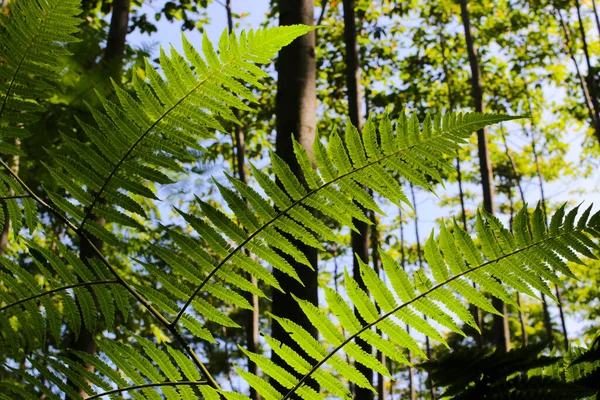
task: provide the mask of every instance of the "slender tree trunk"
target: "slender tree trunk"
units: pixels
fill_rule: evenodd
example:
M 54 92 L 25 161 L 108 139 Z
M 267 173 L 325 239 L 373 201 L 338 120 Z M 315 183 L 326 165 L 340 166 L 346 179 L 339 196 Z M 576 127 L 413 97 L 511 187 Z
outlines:
M 598 11 L 595 0 L 591 0 L 596 27 L 598 31 L 598 35 L 600 36 L 600 19 Z
M 406 257 L 405 250 L 404 233 L 404 229 L 402 209 L 399 207 L 399 218 L 400 240 L 401 268 L 405 271 L 406 269 Z M 409 377 L 409 388 L 410 400 L 416 400 L 416 392 L 414 382 L 414 369 L 410 366 L 408 367 Z M 412 352 L 409 350 L 407 350 L 407 359 L 411 365 L 413 361 L 412 356 Z M 407 323 L 406 328 L 407 333 L 410 335 L 410 327 Z
M 562 296 L 558 285 L 555 285 L 555 292 L 557 300 L 559 310 L 559 314 L 561 322 L 561 326 L 563 333 L 563 340 L 564 352 L 568 351 L 569 347 L 569 341 L 567 333 L 566 321 L 564 313 L 564 309 L 562 301 Z
M 417 253 L 418 262 L 419 270 L 423 268 L 422 252 L 420 243 L 419 224 L 417 206 L 415 193 L 414 186 L 410 182 L 410 187 L 412 199 L 413 206 L 415 214 L 414 215 L 415 230 Z M 428 379 L 431 398 L 433 400 L 437 400 L 437 394 L 435 388 L 435 384 L 430 374 L 428 374 Z M 432 358 L 432 351 L 430 341 L 428 336 L 425 336 L 426 352 L 427 357 L 430 361 Z M 426 322 L 427 320 L 427 316 L 423 315 Z
M 371 255 L 373 266 L 377 274 L 379 275 L 381 271 L 381 262 L 378 251 L 380 246 L 379 241 L 380 237 L 379 226 L 379 222 L 374 212 L 370 212 L 370 219 L 372 223 L 370 235 Z M 385 386 L 385 376 L 378 372 L 377 377 L 377 388 L 378 400 L 387 400 L 387 392 Z M 384 365 L 388 364 L 387 363 L 385 354 L 378 350 L 377 353 L 377 359 Z M 381 330 L 377 332 L 381 335 Z
M 595 122 L 597 123 L 596 128 L 600 127 L 600 108 L 598 96 L 598 88 L 594 69 L 591 63 L 586 34 L 582 19 L 579 0 L 575 0 L 576 10 L 578 19 L 580 36 L 581 36 L 583 50 L 586 62 L 587 70 L 587 77 L 586 81 L 593 108 Z M 600 134 L 597 130 L 598 139 L 600 145 Z
M 509 161 L 514 176 L 514 180 L 519 192 L 523 207 L 527 205 L 525 195 L 521 183 L 521 177 L 517 170 L 513 157 L 511 156 L 503 125 L 501 128 L 502 137 L 505 148 L 505 153 Z M 521 297 L 518 291 L 516 293 L 516 299 L 519 309 L 518 313 L 521 332 L 522 345 L 525 346 L 528 344 L 528 338 L 525 325 L 525 318 L 522 310 L 521 309 Z M 510 193 L 511 212 L 510 219 L 510 230 L 513 231 L 513 225 L 514 209 L 512 197 L 512 186 L 511 184 Z
M 246 322 L 245 326 L 246 334 L 246 346 L 248 351 L 254 353 L 258 352 L 259 340 L 259 303 L 258 296 L 248 292 L 247 299 L 252 306 L 254 310 L 246 310 Z M 245 137 L 241 125 L 234 124 L 234 161 L 238 177 L 243 183 L 248 184 L 245 163 Z M 233 31 L 233 20 L 231 0 L 226 0 L 226 10 L 228 26 L 228 31 L 231 35 Z M 258 369 L 256 364 L 250 359 L 248 359 L 248 372 L 254 375 L 258 375 Z M 250 398 L 255 400 L 260 397 L 254 388 L 250 387 Z M 253 285 L 257 286 L 257 279 L 248 273 L 248 278 Z M 236 118 L 240 119 L 239 110 L 234 109 L 233 112 Z
M 103 60 L 110 68 L 110 76 L 119 84 L 122 70 L 123 59 L 125 50 L 126 37 L 128 30 L 130 0 L 113 0 L 110 26 Z M 92 332 L 88 331 L 87 327 L 82 327 L 79 335 L 74 341 L 71 347 L 72 349 L 92 354 L 96 354 L 96 345 Z M 97 238 L 91 237 L 91 244 L 82 238 L 80 238 L 80 256 L 83 261 L 97 256 L 92 245 L 102 252 L 104 243 Z M 79 388 L 73 381 L 68 383 L 77 388 L 78 393 L 84 398 L 88 397 L 83 388 Z M 103 217 L 92 216 L 92 219 L 101 226 L 106 225 Z M 84 367 L 90 371 L 94 370 L 93 366 L 84 363 Z
M 541 202 L 545 220 L 547 221 L 548 216 L 547 211 L 547 206 L 544 188 L 544 180 L 542 176 L 538 152 L 537 150 L 535 136 L 532 128 L 531 135 L 531 142 L 536 170 L 536 174 L 540 190 L 540 200 Z M 555 289 L 559 311 L 559 315 L 561 322 L 563 337 L 564 350 L 567 351 L 569 347 L 568 335 L 561 294 L 557 285 L 555 285 Z M 551 321 L 545 297 L 542 293 L 542 298 L 544 309 L 544 314 L 548 339 L 549 343 L 552 344 L 554 340 Z M 530 113 L 532 113 L 531 104 L 529 101 L 530 109 Z
M 464 29 L 467 49 L 471 71 L 472 92 L 474 103 L 475 112 L 484 112 L 485 109 L 483 97 L 482 76 L 477 53 L 471 31 L 470 18 L 468 9 L 467 0 L 460 0 L 461 16 Z M 478 150 L 484 202 L 484 209 L 493 215 L 495 211 L 494 200 L 493 172 L 489 155 L 487 133 L 485 129 L 478 130 Z M 506 304 L 497 298 L 493 298 L 493 305 L 503 316 L 494 315 L 494 321 L 493 328 L 495 339 L 496 349 L 500 352 L 507 352 L 510 348 L 510 333 L 508 325 L 507 312 Z
M 372 223 L 371 228 L 371 235 L 370 239 L 371 255 L 373 266 L 379 276 L 379 273 L 384 274 L 383 270 L 381 268 L 381 261 L 379 257 L 380 239 L 379 221 L 375 212 L 371 211 L 370 218 Z M 387 400 L 386 377 L 380 373 L 377 374 L 378 381 L 377 388 L 378 400 Z M 365 110 L 366 114 L 364 119 L 369 119 L 370 105 L 369 100 L 370 92 L 366 86 L 365 89 L 365 97 L 364 95 Z M 386 354 L 377 349 L 376 355 L 377 359 L 384 365 L 388 364 Z M 378 328 L 377 332 L 381 335 L 382 333 Z
M 293 134 L 297 141 L 306 148 L 311 157 L 316 128 L 316 83 L 315 38 L 314 32 L 309 32 L 282 49 L 277 60 L 278 80 L 278 88 L 276 100 L 276 123 L 277 127 L 276 152 L 287 163 L 298 178 L 304 183 L 304 179 L 294 155 L 291 135 Z M 292 320 L 305 329 L 316 338 L 319 334 L 290 295 L 293 294 L 318 306 L 317 250 L 296 241 L 296 245 L 301 249 L 313 266 L 314 271 L 294 260 L 287 259 L 295 269 L 304 285 L 277 270 L 273 272 L 284 292 L 274 290 L 272 294 L 272 310 L 275 315 Z M 314 21 L 314 0 L 309 0 L 279 1 L 280 25 L 304 24 L 312 25 Z M 289 346 L 300 353 L 305 354 L 278 323 L 272 323 L 272 337 Z M 276 363 L 282 361 L 273 353 L 272 358 Z M 283 391 L 282 387 L 276 386 Z
M 126 38 L 128 31 L 130 4 L 130 0 L 113 0 L 112 5 L 112 12 L 110 25 L 104 57 L 104 61 L 111 67 L 111 76 L 116 80 L 121 77 L 122 71 L 123 59 L 125 51 Z
M 350 121 L 360 132 L 362 127 L 362 114 L 360 108 L 361 103 L 360 88 L 360 73 L 358 55 L 358 47 L 356 37 L 357 32 L 356 29 L 355 4 L 354 0 L 343 0 L 344 28 L 345 57 L 346 67 L 346 79 L 349 115 Z M 369 259 L 368 226 L 364 221 L 352 220 L 358 232 L 352 231 L 351 236 L 352 251 L 355 256 L 353 260 L 353 276 L 361 288 L 366 289 L 360 273 L 360 268 L 357 258 L 368 265 Z M 373 399 L 373 392 L 365 388 L 355 387 L 355 399 L 360 400 L 369 400 Z M 371 384 L 373 381 L 373 371 L 367 367 L 357 364 L 357 368 L 367 379 Z M 371 354 L 372 350 L 371 346 L 363 340 L 357 339 L 356 342 L 365 352 Z M 357 312 L 360 322 L 365 323 Z
M 598 107 L 594 106 L 598 104 L 597 96 L 595 100 L 592 98 L 588 80 L 584 78 L 579 67 L 579 64 L 575 56 L 575 51 L 572 47 L 571 32 L 569 27 L 563 18 L 560 9 L 555 6 L 555 13 L 558 18 L 565 37 L 565 44 L 570 57 L 574 65 L 576 72 L 584 98 L 584 100 L 590 116 L 591 124 L 593 128 L 597 139 L 600 145 L 600 116 Z
M 445 81 L 447 89 L 449 111 L 453 112 L 455 107 L 454 102 L 454 98 L 451 83 L 451 73 L 446 56 L 445 38 L 442 32 L 440 30 L 440 47 L 445 75 Z M 464 230 L 468 233 L 468 227 L 466 215 L 466 209 L 465 205 L 461 166 L 459 151 L 457 149 L 456 163 L 458 190 L 459 188 L 459 197 L 461 212 L 461 218 Z M 484 331 L 482 313 L 480 308 L 472 304 L 468 307 L 475 320 L 480 332 L 475 332 L 473 333 L 479 349 L 483 349 L 483 333 Z M 472 284 L 474 288 L 476 288 L 476 284 L 474 281 Z

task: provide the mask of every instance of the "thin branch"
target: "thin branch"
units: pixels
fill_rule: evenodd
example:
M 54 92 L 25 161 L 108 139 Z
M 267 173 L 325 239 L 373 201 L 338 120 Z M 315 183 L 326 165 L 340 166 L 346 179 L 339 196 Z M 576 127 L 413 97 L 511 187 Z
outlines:
M 120 283 L 116 280 L 98 280 L 100 281 L 83 282 L 75 284 L 65 286 L 42 292 L 37 294 L 33 296 L 22 299 L 3 307 L 0 307 L 0 312 L 18 305 L 23 303 L 29 301 L 48 295 L 61 291 L 83 286 L 89 286 L 105 284 L 116 284 Z
M 172 387 L 179 386 L 196 386 L 207 385 L 207 381 L 178 381 L 176 382 L 166 382 L 152 383 L 130 386 L 131 387 L 120 388 L 87 397 L 88 400 L 100 398 L 106 396 L 124 392 L 147 388 L 155 387 L 168 386 Z
M 558 18 L 565 37 L 565 45 L 576 70 L 576 74 L 580 83 L 580 87 L 583 93 L 586 106 L 588 110 L 591 121 L 594 127 L 596 137 L 600 144 L 600 119 L 594 106 L 594 101 L 591 97 L 587 82 L 583 76 L 576 58 L 574 49 L 572 47 L 571 32 L 569 27 L 565 21 L 559 8 L 554 3 L 554 13 Z
M 328 0 L 322 0 L 321 5 L 321 10 L 318 18 L 315 25 L 319 26 L 322 22 L 325 14 L 328 2 Z
M 550 235 L 547 237 L 522 248 L 514 251 L 512 253 L 503 255 L 493 260 L 488 261 L 475 267 L 471 268 L 451 277 L 408 301 L 396 307 L 392 310 L 380 316 L 380 317 L 364 326 L 359 330 L 350 336 L 331 351 L 326 356 L 313 366 L 311 370 L 302 377 L 296 384 L 281 400 L 288 400 L 294 392 L 317 370 L 329 360 L 335 354 L 353 340 L 363 333 L 402 309 L 429 295 L 439 289 L 445 286 L 461 277 L 465 276 L 473 272 L 528 250 L 546 242 L 571 234 L 575 231 L 580 232 L 587 228 L 577 228 L 572 231 L 567 232 L 554 236 Z
M 424 138 L 418 143 L 401 149 L 384 156 L 376 160 L 369 162 L 363 166 L 352 170 L 339 176 L 317 188 L 313 189 L 284 209 L 251 234 L 228 254 L 204 279 L 196 288 L 190 297 L 170 324 L 175 325 L 192 302 L 202 289 L 223 265 L 227 262 L 247 244 L 263 231 L 273 224 L 292 209 L 314 194 L 335 183 L 345 178 L 400 154 L 413 149 L 428 142 L 439 138 L 450 131 L 445 131 L 428 138 Z M 460 130 L 461 132 L 470 130 L 463 125 Z M 481 121 L 474 121 L 469 124 L 479 124 Z M 456 129 L 453 125 L 450 130 Z

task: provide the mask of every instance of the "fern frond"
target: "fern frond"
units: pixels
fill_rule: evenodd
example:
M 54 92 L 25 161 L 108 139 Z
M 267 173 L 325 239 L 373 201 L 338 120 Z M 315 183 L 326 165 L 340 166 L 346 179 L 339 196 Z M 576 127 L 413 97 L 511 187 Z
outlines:
M 36 348 L 42 343 L 47 328 L 57 342 L 61 340 L 62 324 L 65 319 L 76 338 L 83 324 L 89 331 L 94 332 L 98 318 L 98 312 L 102 313 L 106 328 L 112 329 L 117 307 L 126 318 L 129 311 L 128 295 L 109 272 L 97 265 L 91 268 L 80 259 L 76 254 L 61 243 L 56 243 L 60 255 L 41 246 L 32 241 L 26 240 L 33 265 L 28 269 L 5 257 L 0 259 L 0 283 L 4 288 L 0 293 L 0 313 L 4 318 L 15 317 L 24 324 L 30 324 L 31 329 L 24 330 L 16 329 L 14 324 L 6 327 L 2 331 L 1 339 L 3 343 L 18 342 L 23 334 L 29 342 L 38 343 L 31 347 Z
M 69 55 L 65 45 L 78 40 L 72 35 L 78 31 L 77 25 L 82 21 L 75 17 L 79 12 L 80 0 L 44 0 L 40 1 L 20 0 L 12 3 L 10 9 L 10 16 L 0 14 L 0 27 L 3 39 L 0 45 L 0 153 L 17 157 L 25 154 L 19 147 L 20 141 L 30 135 L 29 127 L 37 120 L 44 107 L 38 100 L 46 98 L 49 91 L 54 85 L 54 81 L 63 67 L 56 59 Z M 0 197 L 5 198 L 0 204 L 0 213 L 4 220 L 4 208 L 7 209 L 13 231 L 17 235 L 23 225 L 23 214 L 26 227 L 32 232 L 37 226 L 37 206 L 34 200 L 25 195 L 24 187 L 13 178 L 7 175 L 11 173 L 9 165 L 0 159 L 0 164 L 9 172 L 0 176 L 4 183 L 0 183 Z M 4 225 L 7 221 L 0 221 Z
M 66 187 L 74 190 L 72 196 L 80 202 L 76 207 L 57 194 L 49 193 L 56 207 L 62 212 L 71 216 L 80 229 L 102 240 L 118 245 L 118 241 L 106 229 L 95 223 L 92 216 L 101 217 L 111 222 L 142 229 L 143 225 L 128 213 L 144 214 L 139 200 L 126 199 L 126 193 L 137 195 L 141 198 L 157 199 L 149 184 L 164 184 L 172 182 L 165 172 L 182 170 L 178 163 L 194 161 L 193 152 L 203 149 L 199 141 L 213 137 L 215 130 L 223 130 L 221 121 L 238 122 L 230 108 L 249 109 L 243 101 L 256 102 L 253 94 L 242 82 L 261 87 L 259 80 L 266 74 L 253 63 L 268 63 L 280 48 L 313 28 L 299 25 L 244 32 L 240 36 L 224 34 L 219 43 L 219 56 L 205 35 L 202 42 L 203 57 L 183 37 L 185 57 L 171 48 L 169 57 L 161 48 L 160 63 L 164 76 L 159 75 L 146 61 L 146 72 L 149 82 L 144 81 L 134 73 L 133 84 L 137 99 L 113 83 L 117 98 L 114 102 L 98 94 L 103 110 L 89 107 L 97 126 L 81 123 L 81 127 L 90 140 L 90 144 L 65 136 L 65 144 L 74 151 L 67 157 L 52 152 L 56 165 L 50 167 L 51 174 L 61 180 L 68 180 Z
M 94 368 L 93 372 L 68 357 L 43 357 L 43 362 L 36 357 L 29 359 L 35 370 L 53 385 L 74 399 L 81 398 L 73 388 L 63 380 L 66 378 L 86 392 L 89 398 L 100 398 L 121 393 L 127 393 L 137 399 L 171 399 L 196 399 L 194 388 L 207 384 L 194 369 L 193 362 L 178 350 L 166 345 L 164 349 L 146 339 L 133 335 L 141 347 L 120 343 L 105 339 L 97 341 L 101 353 L 94 355 L 78 351 L 74 352 L 82 362 Z M 21 373 L 34 393 L 36 388 L 44 394 L 48 393 L 48 388 L 32 375 Z M 51 393 L 50 398 L 55 398 Z
M 370 224 L 368 217 L 353 201 L 358 202 L 367 209 L 381 211 L 370 194 L 362 189 L 363 184 L 370 186 L 385 198 L 395 203 L 408 200 L 397 183 L 388 188 L 393 173 L 410 180 L 414 176 L 421 176 L 427 181 L 421 171 L 423 164 L 433 170 L 440 168 L 453 168 L 444 158 L 444 154 L 452 154 L 466 139 L 472 131 L 496 122 L 509 120 L 515 117 L 486 114 L 452 114 L 443 118 L 437 117 L 436 121 L 440 121 L 424 135 L 410 130 L 400 123 L 395 137 L 391 130 L 392 123 L 385 116 L 380 125 L 382 129 L 370 135 L 381 138 L 382 148 L 371 137 L 368 150 L 349 124 L 345 143 L 334 131 L 327 147 L 319 140 L 315 141 L 313 150 L 318 170 L 313 169 L 307 153 L 298 143 L 294 143 L 294 150 L 309 186 L 305 188 L 283 160 L 271 151 L 274 175 L 281 183 L 281 187 L 265 173 L 251 166 L 253 176 L 265 193 L 266 198 L 259 195 L 247 185 L 231 180 L 243 198 L 219 184 L 219 189 L 242 226 L 238 226 L 233 219 L 209 205 L 200 203 L 203 212 L 215 226 L 238 246 L 229 249 L 224 238 L 200 218 L 182 214 L 221 259 L 180 310 L 172 323 L 176 323 L 212 276 L 233 260 L 243 258 L 240 249 L 245 248 L 270 264 L 293 277 L 295 273 L 285 264 L 265 255 L 262 250 L 265 246 L 277 248 L 290 255 L 297 256 L 298 252 L 278 234 L 274 236 L 273 229 L 284 218 L 304 227 L 303 234 L 309 233 L 316 241 L 320 232 L 331 233 L 319 223 L 308 209 L 314 209 L 353 229 L 352 217 Z M 255 269 L 251 271 L 259 279 L 266 274 Z M 435 335 L 426 322 L 421 327 Z M 368 154 L 379 154 L 380 158 L 368 158 Z M 268 284 L 278 287 L 277 283 L 271 279 Z M 396 139 L 410 134 L 410 139 Z M 347 148 L 351 149 L 353 155 L 349 155 Z M 271 219 L 263 218 L 266 213 Z
M 476 326 L 464 301 L 485 305 L 493 310 L 489 302 L 468 281 L 476 281 L 493 296 L 501 298 L 523 288 L 534 294 L 538 291 L 544 291 L 548 283 L 542 279 L 531 279 L 546 258 L 540 254 L 541 249 L 552 252 L 558 259 L 568 258 L 573 262 L 580 262 L 598 247 L 596 240 L 600 239 L 600 212 L 588 219 L 588 212 L 575 224 L 575 215 L 560 208 L 553 216 L 549 227 L 541 225 L 529 228 L 525 222 L 517 226 L 523 231 L 514 234 L 505 229 L 497 218 L 483 211 L 479 212 L 476 228 L 480 246 L 476 245 L 467 233 L 455 223 L 449 226 L 442 224 L 439 237 L 430 236 L 425 247 L 425 260 L 429 268 L 415 271 L 412 275 L 403 271 L 392 257 L 381 251 L 382 264 L 391 283 L 390 289 L 367 264 L 360 263 L 361 276 L 374 301 L 370 298 L 346 272 L 344 278 L 348 300 L 329 288 L 325 289 L 327 304 L 346 329 L 346 334 L 337 328 L 327 315 L 308 302 L 296 299 L 310 322 L 335 349 L 326 351 L 306 331 L 290 321 L 273 316 L 314 362 L 309 361 L 286 349 L 282 351 L 279 343 L 271 339 L 266 339 L 282 357 L 282 368 L 293 369 L 301 373 L 310 365 L 310 369 L 283 398 L 287 399 L 310 379 L 326 364 L 339 371 L 342 351 L 354 361 L 376 369 L 378 365 L 370 363 L 356 349 L 355 340 L 358 336 L 380 350 L 401 355 L 400 348 L 411 348 L 415 345 L 398 334 L 402 329 L 398 322 L 404 323 L 432 338 L 444 343 L 443 334 L 416 313 L 422 313 L 451 330 L 462 333 L 455 320 Z M 362 325 L 352 311 L 352 305 L 366 322 Z M 352 365 L 346 364 L 344 377 L 354 373 Z M 552 274 L 563 273 L 558 269 L 545 264 Z M 352 375 L 352 380 L 360 385 L 358 376 Z M 502 279 L 503 286 L 496 287 L 497 279 Z M 254 378 L 250 384 L 263 385 Z M 533 217 L 542 210 L 538 205 Z M 522 221 L 527 211 L 520 211 Z M 398 361 L 408 363 L 400 355 Z M 267 370 L 275 371 L 274 367 L 268 365 Z M 275 378 L 280 374 L 274 371 Z
M 44 97 L 49 90 L 63 66 L 55 61 L 61 57 L 69 55 L 65 43 L 77 41 L 73 35 L 78 31 L 77 25 L 82 21 L 74 17 L 80 13 L 78 0 L 44 0 L 40 1 L 20 0 L 11 3 L 10 16 L 0 14 L 0 22 L 3 38 L 0 48 L 0 117 L 0 137 L 2 145 L 0 151 L 5 154 L 20 155 L 20 150 L 6 142 L 12 139 L 25 137 L 29 134 L 26 127 L 37 120 L 39 112 L 45 109 L 35 100 Z

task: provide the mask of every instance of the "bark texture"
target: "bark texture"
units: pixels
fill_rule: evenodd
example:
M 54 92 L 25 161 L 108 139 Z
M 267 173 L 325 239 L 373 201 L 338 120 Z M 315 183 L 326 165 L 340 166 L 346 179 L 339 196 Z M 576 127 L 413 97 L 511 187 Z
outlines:
M 301 182 L 305 182 L 293 152 L 292 135 L 308 152 L 311 157 L 316 128 L 316 85 L 315 32 L 311 32 L 295 40 L 282 50 L 277 61 L 278 83 L 276 102 L 276 123 L 277 129 L 276 152 L 288 165 Z M 274 290 L 272 294 L 272 311 L 277 316 L 290 319 L 308 331 L 312 336 L 317 337 L 318 333 L 303 313 L 297 303 L 291 297 L 291 293 L 318 306 L 317 255 L 316 249 L 294 241 L 308 259 L 313 267 L 314 271 L 292 259 L 286 258 L 296 270 L 304 285 L 275 269 L 274 274 L 284 292 Z M 314 0 L 279 1 L 280 25 L 304 24 L 313 26 Z M 273 321 L 272 330 L 272 337 L 289 346 L 303 355 L 304 353 L 279 324 Z M 272 359 L 279 363 L 279 358 L 273 352 Z M 285 393 L 282 387 L 273 382 L 281 392 Z
M 360 70 L 359 66 L 355 6 L 355 0 L 343 0 L 343 6 L 346 77 L 348 108 L 350 122 L 360 131 L 362 127 L 362 118 L 360 86 Z M 352 253 L 354 254 L 353 263 L 353 277 L 361 288 L 366 289 L 360 273 L 360 267 L 357 258 L 365 264 L 369 264 L 369 239 L 368 226 L 364 221 L 352 220 L 358 232 L 352 231 L 351 236 Z M 358 400 L 372 400 L 374 394 L 371 390 L 355 386 L 354 397 Z M 373 384 L 373 371 L 362 365 L 357 365 L 357 369 L 366 377 L 369 382 Z M 357 344 L 368 354 L 372 354 L 372 348 L 364 340 L 356 339 Z M 364 323 L 361 317 L 357 314 L 359 320 Z

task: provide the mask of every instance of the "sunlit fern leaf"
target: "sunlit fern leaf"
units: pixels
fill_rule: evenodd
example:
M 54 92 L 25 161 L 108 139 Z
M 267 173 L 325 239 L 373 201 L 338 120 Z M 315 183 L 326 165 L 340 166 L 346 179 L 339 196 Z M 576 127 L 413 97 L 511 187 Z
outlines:
M 49 193 L 55 206 L 91 235 L 115 245 L 119 243 L 105 228 L 94 222 L 94 216 L 125 226 L 143 229 L 144 223 L 130 214 L 144 215 L 139 198 L 157 199 L 151 184 L 166 184 L 171 182 L 168 171 L 181 171 L 180 163 L 195 161 L 195 151 L 202 149 L 201 140 L 213 137 L 216 130 L 223 130 L 222 121 L 239 123 L 229 107 L 249 110 L 244 101 L 256 102 L 253 92 L 242 83 L 261 88 L 259 81 L 266 73 L 253 64 L 270 62 L 279 49 L 313 28 L 298 25 L 265 29 L 221 36 L 218 55 L 205 34 L 202 43 L 202 55 L 183 37 L 185 58 L 170 47 L 170 57 L 161 49 L 159 61 L 163 75 L 159 74 L 147 61 L 145 73 L 148 81 L 134 73 L 133 84 L 137 98 L 115 85 L 116 99 L 110 100 L 98 94 L 103 111 L 89 106 L 96 126 L 81 123 L 81 127 L 88 137 L 89 143 L 65 136 L 65 144 L 71 151 L 68 156 L 51 152 L 55 165 L 50 167 L 51 174 L 67 184 L 79 204 L 72 204 L 57 194 Z M 127 194 L 139 196 L 137 201 Z
M 411 273 L 403 271 L 395 260 L 384 252 L 380 252 L 383 266 L 392 286 L 387 286 L 370 266 L 359 262 L 362 278 L 373 299 L 368 296 L 346 272 L 344 276 L 346 299 L 331 289 L 325 288 L 326 300 L 333 314 L 346 329 L 344 334 L 326 314 L 307 301 L 296 299 L 307 318 L 323 338 L 334 347 L 333 351 L 322 346 L 304 330 L 290 321 L 273 316 L 307 355 L 307 359 L 289 350 L 282 351 L 281 346 L 277 341 L 267 338 L 274 351 L 281 354 L 282 364 L 276 368 L 257 356 L 252 356 L 256 362 L 263 365 L 266 374 L 283 379 L 279 371 L 292 369 L 300 373 L 311 367 L 284 397 L 296 392 L 311 379 L 316 379 L 318 368 L 327 365 L 337 370 L 343 352 L 355 362 L 367 365 L 373 370 L 377 366 L 366 363 L 363 355 L 353 350 L 355 338 L 360 337 L 383 352 L 394 354 L 397 346 L 412 349 L 415 344 L 398 334 L 402 329 L 397 320 L 444 344 L 443 333 L 414 311 L 421 313 L 449 329 L 461 332 L 455 320 L 476 326 L 464 302 L 482 305 L 493 310 L 490 303 L 470 283 L 475 281 L 495 297 L 501 298 L 525 287 L 533 294 L 546 289 L 547 281 L 531 278 L 539 268 L 535 263 L 544 263 L 544 258 L 538 250 L 557 243 L 560 250 L 553 250 L 559 259 L 567 258 L 572 262 L 580 262 L 599 246 L 596 242 L 600 237 L 600 212 L 589 217 L 588 211 L 575 224 L 576 216 L 559 208 L 548 228 L 544 225 L 539 225 L 535 234 L 525 221 L 527 211 L 521 211 L 519 229 L 526 230 L 517 235 L 505 229 L 497 218 L 483 211 L 479 212 L 476 227 L 479 245 L 475 243 L 465 231 L 455 223 L 449 227 L 442 223 L 439 238 L 431 235 L 425 246 L 424 257 L 427 266 Z M 345 377 L 356 374 L 351 365 L 342 363 Z M 548 264 L 551 274 L 562 274 L 561 268 L 569 268 L 566 264 L 554 268 Z M 366 324 L 361 324 L 350 307 L 354 306 Z M 264 385 L 254 377 L 247 382 L 251 385 Z M 496 278 L 503 280 L 502 290 L 498 290 Z M 350 379 L 358 384 L 363 377 L 359 375 Z M 406 359 L 399 357 L 397 361 L 408 363 Z M 533 215 L 540 214 L 539 204 Z
M 357 201 L 367 208 L 381 211 L 370 194 L 360 186 L 367 181 L 387 181 L 382 174 L 397 174 L 410 180 L 409 174 L 420 174 L 423 165 L 433 169 L 452 167 L 443 157 L 453 153 L 469 136 L 472 131 L 496 122 L 509 120 L 515 117 L 486 114 L 453 114 L 448 117 L 435 117 L 436 122 L 426 137 L 418 132 L 408 131 L 400 123 L 396 136 L 390 131 L 392 123 L 386 117 L 382 118 L 380 133 L 382 146 L 379 158 L 366 160 L 366 153 L 375 154 L 372 148 L 368 153 L 363 142 L 354 133 L 352 126 L 347 127 L 348 136 L 345 143 L 334 131 L 327 146 L 320 140 L 315 141 L 313 151 L 318 169 L 314 171 L 305 151 L 296 143 L 293 148 L 310 187 L 305 188 L 284 161 L 271 151 L 274 175 L 281 185 L 277 184 L 271 177 L 251 165 L 252 175 L 265 193 L 265 198 L 241 182 L 232 181 L 242 198 L 231 190 L 219 184 L 219 189 L 235 215 L 231 217 L 210 204 L 199 201 L 202 213 L 211 223 L 198 216 L 178 211 L 197 232 L 210 249 L 220 260 L 214 268 L 215 272 L 232 262 L 239 268 L 272 286 L 278 287 L 272 275 L 239 250 L 243 248 L 252 252 L 259 258 L 293 277 L 295 273 L 288 264 L 267 251 L 264 245 L 279 249 L 292 256 L 298 253 L 285 238 L 273 231 L 278 220 L 285 217 L 293 220 L 306 231 L 316 233 L 324 230 L 315 220 L 308 208 L 312 208 L 353 229 L 352 217 L 370 223 L 369 217 L 353 201 Z M 383 197 L 396 203 L 405 197 L 399 188 L 382 190 Z M 347 149 L 348 145 L 352 150 L 358 166 L 353 165 Z M 420 327 L 436 336 L 424 321 Z M 198 285 L 193 297 L 198 295 L 206 280 Z M 221 232 L 237 245 L 231 248 Z M 491 276 L 483 274 L 480 281 L 494 280 Z M 393 139 L 410 133 L 411 137 L 407 140 Z M 180 316 L 191 303 L 191 298 L 177 315 Z M 261 224 L 261 216 L 266 214 L 272 217 Z M 496 292 L 502 294 L 502 286 L 497 283 Z M 403 311 L 401 317 L 411 318 L 407 311 Z M 383 139 L 383 135 L 392 135 L 391 139 Z M 417 129 L 416 124 L 413 117 L 413 130 Z M 420 159 L 419 163 L 411 162 L 415 158 Z

